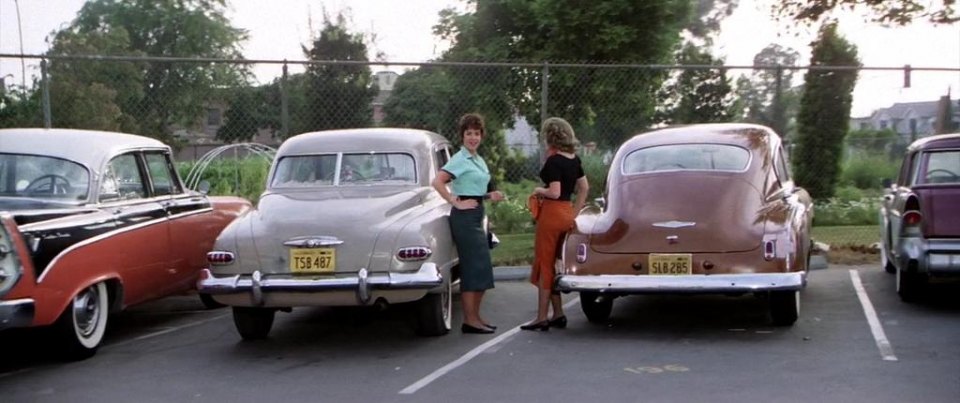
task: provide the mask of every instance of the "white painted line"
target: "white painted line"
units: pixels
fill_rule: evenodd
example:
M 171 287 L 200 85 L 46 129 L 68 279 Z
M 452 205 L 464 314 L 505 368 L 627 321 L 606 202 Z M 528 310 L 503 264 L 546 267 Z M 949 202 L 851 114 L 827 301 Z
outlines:
M 849 270 L 852 282 L 870 327 L 872 333 L 883 360 L 888 361 L 899 361 L 894 353 L 891 345 L 876 314 L 875 310 L 863 286 L 859 275 L 856 270 Z
M 488 341 L 473 349 L 457 359 L 438 369 L 432 373 L 401 390 L 398 394 L 412 394 L 446 374 L 463 365 L 480 354 L 504 341 L 521 330 L 519 325 Z M 563 305 L 565 310 L 569 308 L 574 304 L 580 301 L 578 297 Z
M 139 341 L 188 328 L 196 326 L 223 318 L 231 314 L 223 314 L 214 317 L 194 322 L 192 322 L 179 326 L 169 328 L 130 339 L 107 345 L 103 347 L 112 347 L 124 345 L 132 342 Z

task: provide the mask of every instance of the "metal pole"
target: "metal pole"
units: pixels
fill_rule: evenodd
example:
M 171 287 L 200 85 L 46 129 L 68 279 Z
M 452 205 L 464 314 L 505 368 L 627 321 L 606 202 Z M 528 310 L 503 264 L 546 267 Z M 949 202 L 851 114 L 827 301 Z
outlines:
M 42 104 L 44 119 L 44 127 L 48 129 L 52 127 L 52 116 L 50 104 L 49 83 L 49 78 L 47 72 L 47 61 L 43 58 L 40 63 L 41 71 L 42 100 Z
M 281 139 L 286 139 L 289 135 L 289 122 L 288 99 L 287 87 L 288 71 L 288 66 L 285 59 L 282 69 L 282 76 L 280 84 L 281 96 Z
M 544 61 L 542 71 L 542 80 L 541 103 L 540 111 L 541 113 L 541 123 L 548 118 L 548 108 L 549 96 L 548 98 L 549 90 L 549 63 Z

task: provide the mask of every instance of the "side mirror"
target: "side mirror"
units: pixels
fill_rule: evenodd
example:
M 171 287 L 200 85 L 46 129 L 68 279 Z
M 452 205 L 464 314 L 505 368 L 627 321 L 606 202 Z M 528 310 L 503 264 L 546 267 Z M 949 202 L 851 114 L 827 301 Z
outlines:
M 206 180 L 202 180 L 199 184 L 197 190 L 202 194 L 206 195 L 209 191 L 210 187 L 210 183 Z
M 893 183 L 892 184 L 892 180 L 889 178 L 885 178 L 881 179 L 882 188 L 891 188 Z

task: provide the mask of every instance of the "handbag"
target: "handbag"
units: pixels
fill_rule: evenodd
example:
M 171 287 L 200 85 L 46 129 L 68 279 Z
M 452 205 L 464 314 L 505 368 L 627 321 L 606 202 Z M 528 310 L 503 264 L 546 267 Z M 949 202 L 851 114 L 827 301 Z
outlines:
M 544 200 L 536 195 L 532 194 L 528 197 L 527 206 L 534 221 L 538 219 L 543 201 Z

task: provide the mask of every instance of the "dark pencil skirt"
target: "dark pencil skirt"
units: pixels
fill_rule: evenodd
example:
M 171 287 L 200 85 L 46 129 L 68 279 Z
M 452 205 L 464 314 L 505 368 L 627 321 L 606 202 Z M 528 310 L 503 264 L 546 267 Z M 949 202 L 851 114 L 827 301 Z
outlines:
M 449 220 L 453 241 L 455 242 L 459 257 L 460 277 L 460 291 L 483 291 L 494 287 L 494 280 L 489 245 L 482 224 L 485 213 L 482 202 L 477 208 L 466 210 L 451 209 Z

